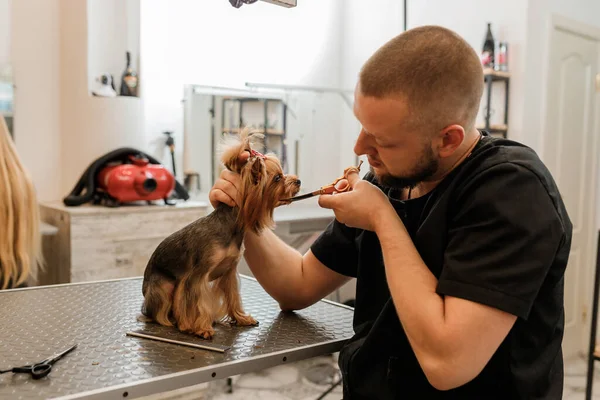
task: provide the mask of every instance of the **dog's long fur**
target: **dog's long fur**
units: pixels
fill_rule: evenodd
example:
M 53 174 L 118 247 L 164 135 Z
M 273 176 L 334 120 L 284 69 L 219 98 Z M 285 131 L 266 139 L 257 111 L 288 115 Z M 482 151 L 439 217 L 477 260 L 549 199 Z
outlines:
M 164 326 L 176 326 L 180 331 L 197 334 L 209 340 L 214 334 L 213 323 L 227 319 L 241 326 L 254 325 L 258 322 L 243 310 L 238 284 L 237 265 L 242 254 L 242 245 L 244 234 L 248 230 L 258 233 L 273 226 L 273 210 L 285 199 L 292 197 L 299 191 L 300 182 L 295 175 L 284 175 L 279 160 L 273 155 L 251 155 L 247 162 L 240 162 L 239 155 L 245 150 L 252 151 L 252 142 L 257 136 L 244 129 L 237 139 L 223 145 L 221 159 L 225 167 L 241 175 L 240 207 L 232 207 L 221 203 L 208 215 L 197 220 L 169 236 L 156 248 L 146 267 L 142 289 L 144 297 L 142 315 Z

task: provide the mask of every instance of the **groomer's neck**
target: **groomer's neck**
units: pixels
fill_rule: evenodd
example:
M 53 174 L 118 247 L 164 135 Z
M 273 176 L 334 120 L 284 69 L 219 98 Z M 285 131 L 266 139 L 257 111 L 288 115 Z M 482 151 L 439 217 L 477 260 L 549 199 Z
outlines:
M 439 172 L 432 179 L 422 182 L 413 189 L 414 196 L 410 197 L 417 197 L 422 196 L 433 190 L 436 186 L 440 184 L 447 175 L 461 164 L 470 154 L 480 138 L 480 132 L 474 128 L 470 131 L 465 133 L 464 139 L 460 146 L 455 151 L 453 156 L 446 159 L 444 163 L 440 163 Z

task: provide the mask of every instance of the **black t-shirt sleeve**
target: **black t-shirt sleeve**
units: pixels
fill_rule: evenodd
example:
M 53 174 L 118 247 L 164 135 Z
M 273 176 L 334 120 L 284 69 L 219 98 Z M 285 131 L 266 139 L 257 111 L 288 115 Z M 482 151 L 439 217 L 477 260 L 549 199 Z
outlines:
M 536 173 L 525 167 L 506 162 L 489 168 L 475 176 L 456 196 L 453 216 L 449 216 L 448 239 L 443 268 L 437 287 L 438 294 L 459 297 L 494 307 L 526 319 L 539 290 L 553 263 L 557 252 L 565 236 L 563 225 L 548 190 Z
M 356 239 L 358 235 L 363 230 L 358 230 L 354 228 L 350 228 L 334 219 L 311 246 L 311 251 L 319 261 L 332 270 L 346 276 L 356 278 L 358 267 L 358 249 Z M 369 170 L 362 179 L 376 185 L 376 180 L 373 174 Z
M 357 277 L 358 263 L 358 249 L 356 241 L 357 236 L 362 230 L 350 228 L 334 219 L 311 246 L 311 250 L 318 260 L 329 268 L 343 275 L 355 278 Z M 376 185 L 376 180 L 373 174 L 369 170 L 362 179 Z
M 319 236 L 311 246 L 311 251 L 319 261 L 332 270 L 346 276 L 356 277 L 357 273 L 357 259 L 358 261 L 357 248 L 355 242 L 356 229 L 348 227 L 334 219 L 328 226 Z

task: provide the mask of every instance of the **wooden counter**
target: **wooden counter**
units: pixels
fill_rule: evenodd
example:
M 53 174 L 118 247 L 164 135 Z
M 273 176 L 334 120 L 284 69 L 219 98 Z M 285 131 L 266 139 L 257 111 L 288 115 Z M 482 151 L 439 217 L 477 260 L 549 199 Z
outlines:
M 39 276 L 39 285 L 124 278 L 142 275 L 148 259 L 156 247 L 165 237 L 207 213 L 208 205 L 204 202 L 182 202 L 174 206 L 160 205 L 129 205 L 116 208 L 90 205 L 68 207 L 61 203 L 42 203 L 40 207 L 42 221 L 57 228 L 56 235 L 45 238 L 43 245 L 47 267 Z

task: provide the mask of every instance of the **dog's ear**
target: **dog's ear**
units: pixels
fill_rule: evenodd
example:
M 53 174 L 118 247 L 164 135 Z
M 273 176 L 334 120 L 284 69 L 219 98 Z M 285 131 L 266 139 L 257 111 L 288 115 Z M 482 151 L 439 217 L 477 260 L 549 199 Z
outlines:
M 257 158 L 253 160 L 251 167 L 250 174 L 252 182 L 254 185 L 258 185 L 263 179 L 265 174 L 266 174 L 266 168 L 264 164 L 261 159 Z
M 266 166 L 264 160 L 252 157 L 248 162 L 249 164 L 245 166 L 242 172 L 242 184 L 240 190 L 241 203 L 239 208 L 238 221 L 239 225 L 257 233 L 264 227 L 265 223 L 264 199 L 263 198 L 266 182 L 265 178 L 266 174 Z

